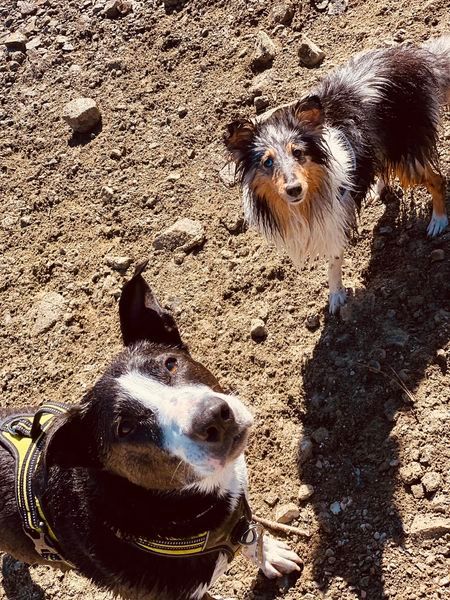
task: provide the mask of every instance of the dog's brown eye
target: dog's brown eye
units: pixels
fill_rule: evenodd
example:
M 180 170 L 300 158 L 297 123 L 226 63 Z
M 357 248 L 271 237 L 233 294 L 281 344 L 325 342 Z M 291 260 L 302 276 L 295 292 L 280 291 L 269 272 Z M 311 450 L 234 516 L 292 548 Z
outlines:
M 165 364 L 166 367 L 169 372 L 175 372 L 177 369 L 177 359 L 174 357 L 168 357 L 170 358 L 166 359 Z
M 303 158 L 303 154 L 302 150 L 298 148 L 294 148 L 292 151 L 293 156 L 297 159 L 299 159 Z
M 135 423 L 132 421 L 128 419 L 121 419 L 118 424 L 117 427 L 117 435 L 120 439 L 121 438 L 125 437 L 131 434 L 135 429 Z

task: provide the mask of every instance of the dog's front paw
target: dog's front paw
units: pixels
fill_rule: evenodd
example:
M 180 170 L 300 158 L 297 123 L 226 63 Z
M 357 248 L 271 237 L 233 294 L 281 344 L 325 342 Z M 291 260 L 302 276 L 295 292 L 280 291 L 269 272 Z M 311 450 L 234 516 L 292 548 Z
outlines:
M 257 566 L 261 569 L 265 576 L 269 578 L 274 578 L 283 576 L 295 571 L 301 571 L 300 566 L 303 564 L 299 556 L 284 542 L 271 537 L 264 534 L 260 548 L 258 544 L 254 544 L 243 548 L 243 554 Z
M 266 577 L 270 578 L 274 578 L 286 575 L 292 572 L 301 570 L 302 561 L 298 555 L 284 542 L 264 534 L 262 553 L 262 559 L 260 567 Z
M 445 230 L 449 223 L 447 215 L 437 215 L 433 214 L 430 222 L 427 229 L 427 235 L 430 237 L 435 237 L 442 233 Z
M 329 293 L 329 313 L 333 315 L 337 314 L 342 306 L 346 303 L 347 298 L 347 294 L 346 289 L 342 288 L 337 291 Z

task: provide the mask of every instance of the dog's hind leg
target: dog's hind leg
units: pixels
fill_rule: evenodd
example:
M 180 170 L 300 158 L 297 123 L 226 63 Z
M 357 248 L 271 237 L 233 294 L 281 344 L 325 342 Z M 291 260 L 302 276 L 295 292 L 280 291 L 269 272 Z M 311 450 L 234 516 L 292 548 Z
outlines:
M 343 253 L 342 251 L 338 256 L 329 256 L 328 269 L 329 295 L 329 310 L 330 314 L 335 314 L 339 311 L 340 307 L 344 305 L 348 294 L 342 284 L 342 275 Z
M 432 197 L 433 206 L 432 217 L 427 229 L 427 233 L 429 237 L 435 237 L 444 231 L 448 225 L 448 218 L 446 210 L 446 188 L 444 176 L 434 171 L 430 166 L 425 167 L 424 179 L 424 183 Z

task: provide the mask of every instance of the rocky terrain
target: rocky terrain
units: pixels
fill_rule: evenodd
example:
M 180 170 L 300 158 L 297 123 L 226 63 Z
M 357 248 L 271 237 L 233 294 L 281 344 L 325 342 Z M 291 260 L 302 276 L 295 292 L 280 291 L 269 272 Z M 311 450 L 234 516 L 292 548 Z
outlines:
M 424 190 L 390 192 L 382 202 L 366 202 L 343 274 L 353 296 L 339 319 L 327 315 L 326 264 L 321 262 L 305 265 L 301 273 L 243 223 L 239 190 L 230 184 L 221 137 L 226 124 L 240 115 L 250 116 L 301 96 L 318 78 L 358 50 L 401 43 L 417 43 L 450 30 L 446 0 L 300 0 L 268 3 L 261 0 L 112 0 L 5 0 L 0 6 L 0 336 L 0 405 L 38 404 L 48 399 L 77 403 L 120 347 L 117 301 L 123 281 L 140 259 L 150 259 L 146 275 L 164 304 L 172 309 L 192 352 L 251 407 L 257 419 L 248 452 L 253 509 L 261 517 L 286 520 L 311 534 L 289 538 L 305 562 L 299 579 L 269 583 L 239 557 L 216 586 L 214 594 L 239 600 L 283 598 L 287 600 L 438 599 L 450 598 L 450 390 L 448 368 L 450 345 L 450 231 L 433 241 L 425 239 L 431 204 Z M 0 600 L 109 599 L 76 574 L 28 567 L 3 555 Z M 440 148 L 443 172 L 449 175 L 449 114 L 444 117 Z M 86 106 L 66 106 L 80 97 L 93 100 Z

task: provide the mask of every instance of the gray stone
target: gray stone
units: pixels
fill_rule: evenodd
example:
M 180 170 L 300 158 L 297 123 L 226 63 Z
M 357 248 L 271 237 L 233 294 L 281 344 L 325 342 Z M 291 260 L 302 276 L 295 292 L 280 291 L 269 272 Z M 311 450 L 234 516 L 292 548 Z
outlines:
M 105 262 L 108 266 L 117 271 L 124 272 L 129 268 L 132 263 L 132 258 L 125 256 L 105 256 Z
M 270 102 L 268 97 L 266 96 L 258 96 L 254 98 L 254 106 L 256 110 L 257 114 L 263 111 L 269 106 Z
M 101 114 L 94 99 L 88 98 L 77 98 L 67 104 L 66 105 L 63 110 L 63 119 L 67 122 L 74 132 L 82 133 L 86 133 L 93 130 L 99 123 L 101 119 Z
M 109 0 L 104 7 L 103 14 L 107 17 L 113 19 L 123 16 L 127 14 L 132 11 L 132 3 L 127 0 Z
M 271 17 L 274 23 L 285 25 L 289 25 L 294 17 L 295 10 L 292 4 L 288 2 L 282 2 L 273 6 L 271 13 Z
M 411 492 L 414 498 L 419 499 L 424 498 L 424 489 L 421 483 L 415 484 L 411 486 Z
M 309 499 L 314 493 L 314 488 L 312 485 L 306 484 L 302 484 L 299 489 L 298 496 L 299 501 L 305 501 Z
M 318 66 L 322 62 L 325 57 L 325 53 L 313 42 L 306 36 L 303 36 L 301 44 L 298 50 L 298 54 L 301 64 L 306 67 L 310 68 Z
M 275 512 L 275 518 L 278 523 L 287 524 L 291 522 L 295 519 L 299 517 L 300 513 L 299 509 L 296 504 L 292 503 L 282 505 L 278 506 Z
M 330 511 L 335 515 L 339 514 L 342 510 L 341 505 L 339 501 L 334 501 L 330 506 Z
M 37 5 L 32 2 L 23 1 L 19 1 L 18 3 L 17 1 L 17 6 L 22 16 L 29 16 L 34 15 L 37 11 Z
M 387 346 L 399 348 L 404 348 L 409 339 L 409 334 L 403 330 L 399 328 L 391 327 L 387 326 L 384 328 L 386 334 L 385 341 Z
M 311 331 L 312 331 L 318 328 L 320 324 L 320 318 L 318 314 L 313 314 L 315 315 L 310 315 L 306 317 L 305 323 L 306 327 Z
M 223 184 L 227 187 L 233 187 L 236 183 L 236 167 L 234 162 L 230 161 L 219 171 L 218 175 Z
M 249 93 L 252 101 L 256 96 L 260 96 L 267 95 L 268 91 L 273 87 L 276 82 L 271 70 L 266 71 L 256 75 L 255 76 L 249 88 Z
M 3 41 L 3 45 L 4 44 L 8 50 L 18 50 L 26 53 L 27 36 L 20 32 L 14 32 L 6 37 Z
M 251 320 L 251 327 L 250 331 L 252 339 L 258 340 L 265 339 L 268 334 L 266 326 L 263 320 L 259 318 Z
M 46 332 L 52 328 L 55 324 L 61 318 L 65 308 L 65 300 L 63 296 L 55 292 L 48 292 L 41 297 L 30 309 L 29 316 L 34 322 L 31 331 L 32 335 L 39 335 Z
M 329 431 L 324 427 L 319 427 L 313 432 L 312 437 L 316 443 L 324 443 L 329 437 Z
M 260 31 L 257 36 L 254 55 L 252 61 L 252 67 L 255 69 L 265 69 L 271 65 L 278 51 L 277 47 L 265 31 Z
M 409 530 L 410 535 L 419 535 L 427 537 L 431 537 L 444 535 L 450 532 L 450 518 L 427 514 L 425 515 L 418 514 L 414 518 Z
M 433 493 L 439 490 L 442 482 L 441 475 L 437 472 L 429 471 L 422 477 L 421 481 L 427 493 Z
M 298 455 L 298 459 L 301 465 L 305 462 L 310 459 L 313 453 L 313 444 L 310 438 L 306 437 L 303 437 L 299 444 Z
M 439 262 L 444 260 L 445 258 L 445 253 L 443 249 L 435 249 L 431 252 L 430 256 L 432 262 Z
M 157 235 L 153 243 L 154 248 L 160 250 L 162 249 L 172 251 L 179 248 L 187 252 L 203 244 L 205 240 L 205 231 L 203 225 L 199 222 L 186 218 L 182 218 L 173 225 Z
M 403 467 L 400 470 L 400 476 L 402 480 L 405 484 L 410 485 L 419 481 L 422 475 L 422 467 L 418 462 L 414 461 Z
M 328 14 L 332 16 L 334 16 L 342 14 L 347 10 L 348 4 L 348 0 L 329 0 L 328 7 Z

